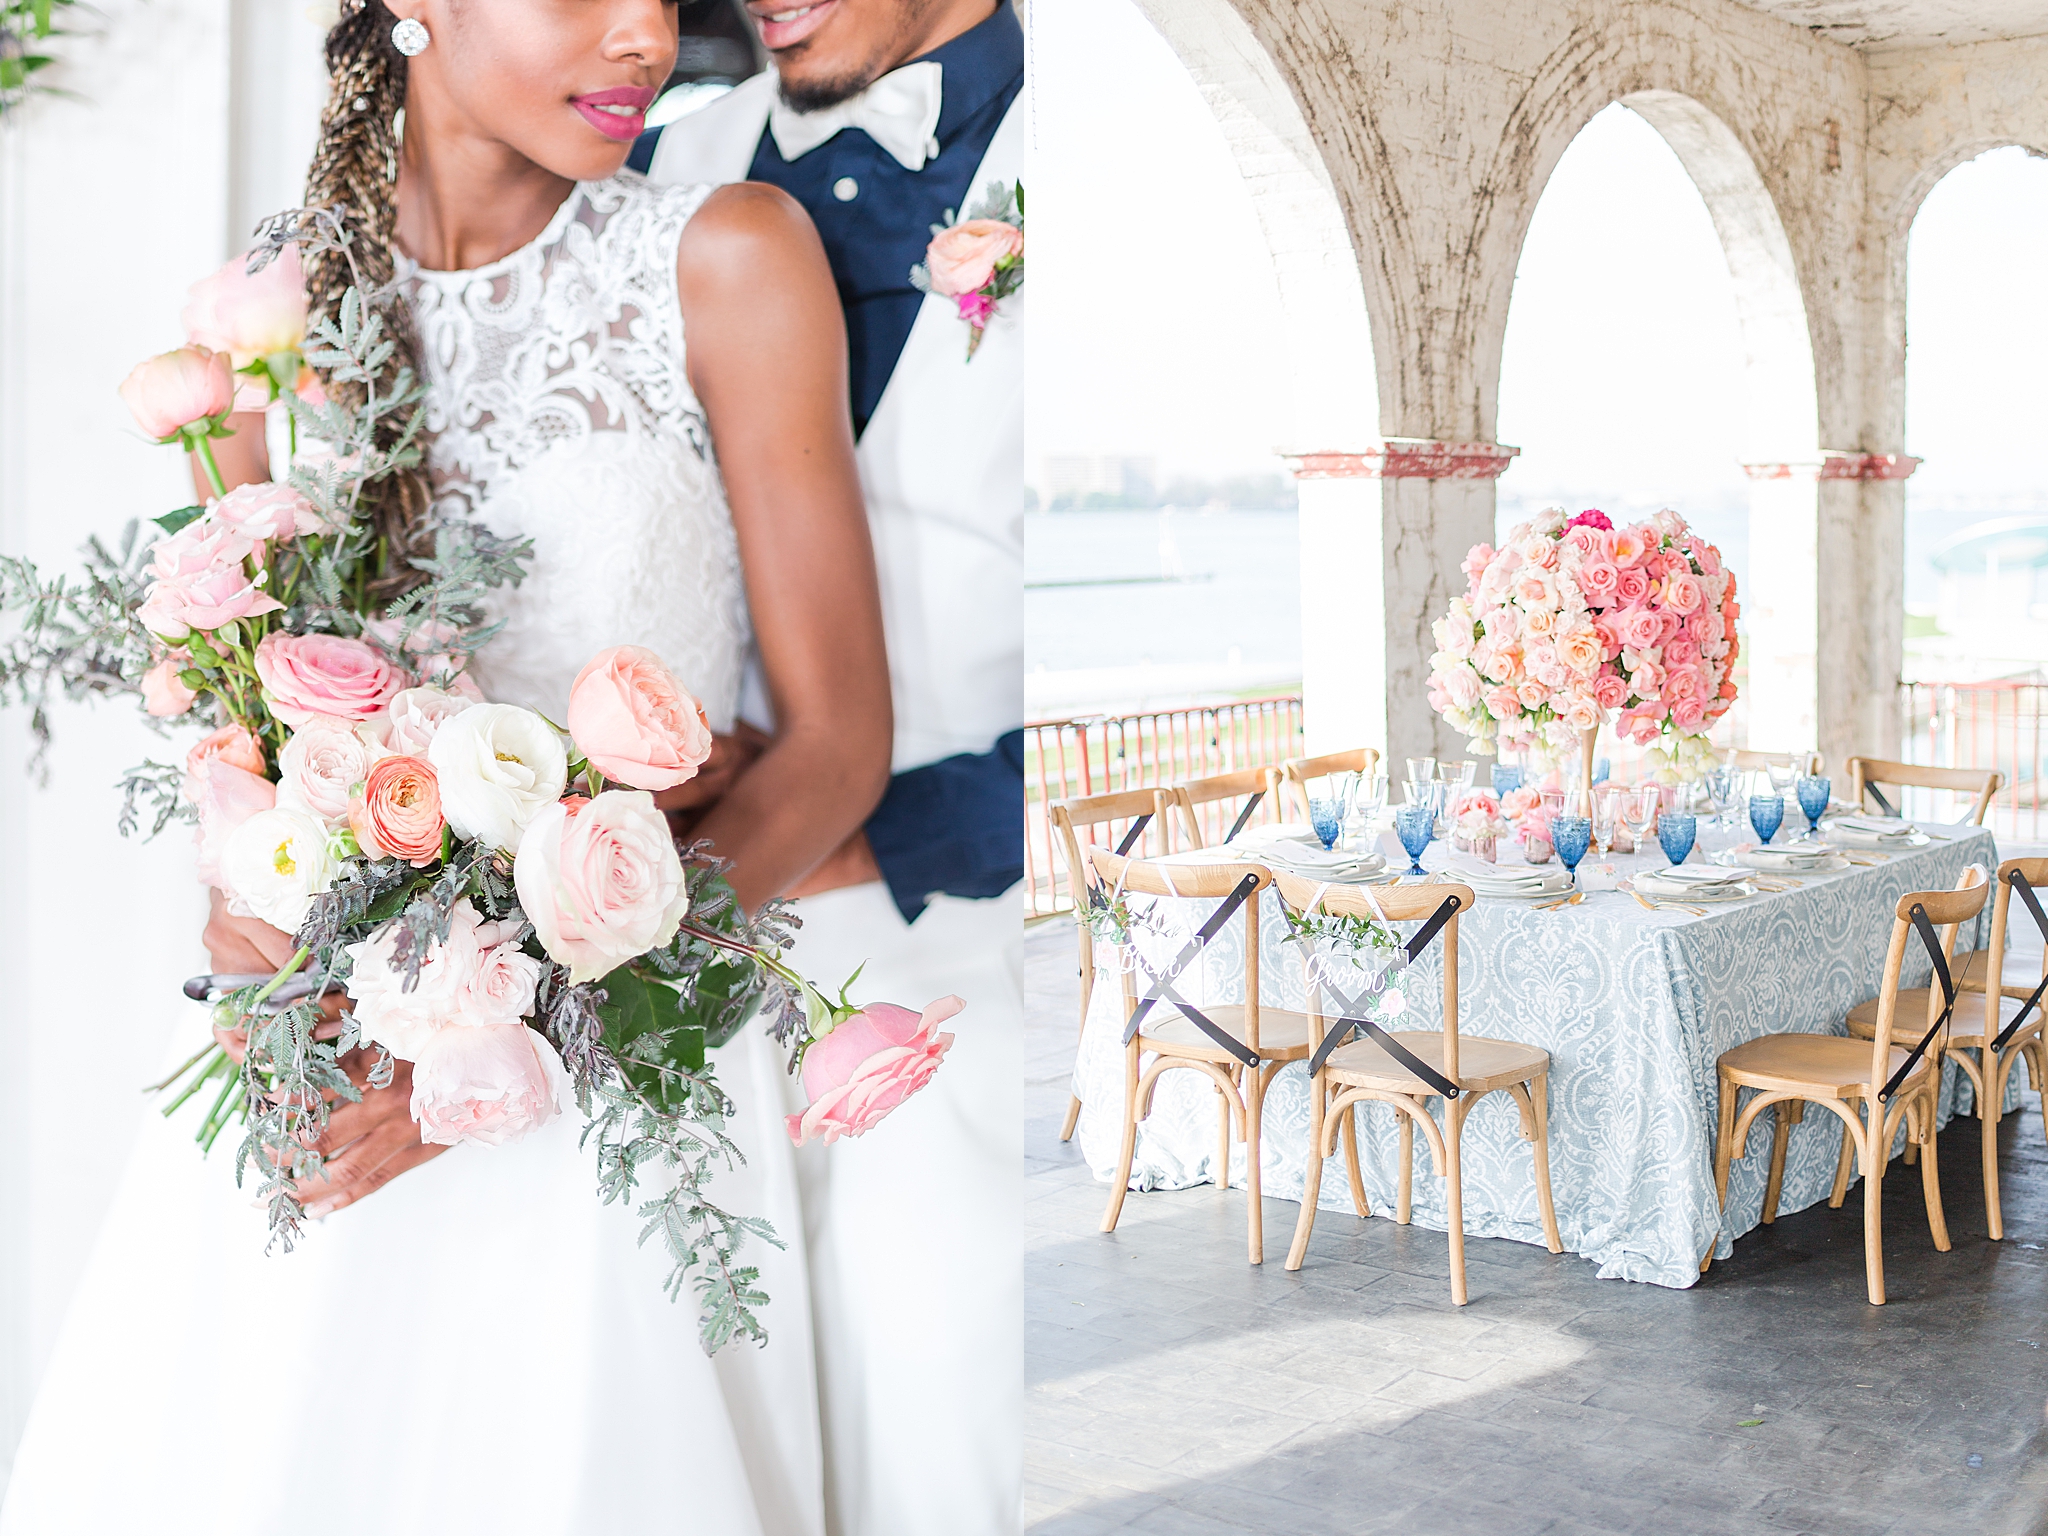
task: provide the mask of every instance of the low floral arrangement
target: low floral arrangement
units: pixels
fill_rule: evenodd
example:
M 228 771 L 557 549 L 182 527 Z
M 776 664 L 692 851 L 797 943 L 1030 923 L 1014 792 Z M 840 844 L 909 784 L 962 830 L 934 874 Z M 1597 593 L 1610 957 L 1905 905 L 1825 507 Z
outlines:
M 1484 755 L 1505 748 L 1561 761 L 1584 733 L 1612 720 L 1616 731 L 1661 755 L 1664 776 L 1693 777 L 1712 761 L 1706 735 L 1736 697 L 1731 671 L 1738 653 L 1736 583 L 1717 550 L 1670 510 L 1619 530 L 1598 510 L 1568 518 L 1559 507 L 1515 528 L 1499 550 L 1480 543 L 1464 559 L 1468 589 L 1435 624 L 1429 702 Z
M 966 355 L 971 361 L 991 320 L 998 314 L 1001 301 L 1020 290 L 1024 280 L 1024 192 L 1021 183 L 990 182 L 981 202 L 956 223 L 949 208 L 945 225 L 933 225 L 924 263 L 912 267 L 909 280 L 921 291 L 955 299 L 960 319 L 970 327 Z
M 289 1250 L 305 1218 L 295 1188 L 323 1172 L 318 1146 L 334 1100 L 361 1100 L 340 1059 L 358 1047 L 373 1053 L 369 1082 L 389 1085 L 398 1059 L 412 1063 L 411 1111 L 425 1143 L 498 1145 L 532 1133 L 576 1102 L 607 1204 L 648 1185 L 642 1242 L 658 1233 L 672 1263 L 668 1291 L 696 1290 L 706 1349 L 762 1332 L 758 1272 L 735 1261 L 745 1237 L 780 1245 L 767 1222 L 720 1208 L 706 1191 L 715 1170 L 739 1157 L 708 1050 L 764 1014 L 801 1075 L 809 1106 L 786 1125 L 797 1142 L 861 1135 L 929 1080 L 953 1040 L 937 1028 L 963 1005 L 948 997 L 919 1012 L 828 997 L 781 960 L 795 922 L 779 902 L 743 913 L 707 844 L 679 847 L 652 795 L 693 777 L 713 745 L 701 707 L 651 651 L 622 645 L 593 656 L 575 681 L 562 727 L 530 709 L 484 699 L 467 667 L 494 634 L 485 595 L 520 580 L 532 551 L 467 522 L 444 523 L 401 597 L 375 600 L 387 561 L 359 507 L 364 486 L 416 461 L 418 387 L 407 374 L 379 395 L 385 321 L 357 287 L 308 337 L 295 247 L 348 254 L 347 238 L 330 215 L 303 212 L 271 222 L 264 246 L 196 289 L 186 323 L 207 336 L 140 365 L 120 390 L 146 434 L 197 455 L 216 495 L 161 517 L 149 543 L 132 524 L 118 551 L 90 543 L 85 581 L 46 580 L 24 561 L 0 560 L 0 601 L 20 622 L 0 660 L 0 687 L 33 707 L 42 740 L 50 696 L 134 695 L 157 722 L 194 721 L 207 731 L 177 767 L 148 761 L 125 775 L 122 828 L 195 820 L 199 873 L 235 912 L 295 935 L 297 952 L 273 976 L 200 978 L 220 1028 L 247 1032 L 241 1060 L 210 1044 L 169 1078 L 177 1105 L 213 1088 L 197 1137 L 208 1148 L 233 1119 L 246 1123 L 235 1174 L 257 1171 L 273 1235 Z M 225 489 L 209 445 L 240 408 L 282 400 L 309 444 L 284 481 Z M 329 402 L 313 371 L 361 398 L 353 410 Z M 324 1022 L 322 995 L 346 993 L 338 1025 Z
M 1508 824 L 1501 814 L 1501 803 L 1488 791 L 1473 791 L 1464 796 L 1453 810 L 1452 833 L 1458 845 L 1472 851 L 1488 848 L 1509 830 Z

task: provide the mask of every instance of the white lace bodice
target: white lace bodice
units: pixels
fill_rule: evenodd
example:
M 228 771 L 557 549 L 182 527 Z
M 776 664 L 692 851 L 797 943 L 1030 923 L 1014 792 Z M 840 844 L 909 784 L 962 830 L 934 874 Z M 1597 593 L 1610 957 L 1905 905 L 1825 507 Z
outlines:
M 401 258 L 426 384 L 424 450 L 437 513 L 478 518 L 498 534 L 533 538 L 531 573 L 519 587 L 494 593 L 493 614 L 506 624 L 474 665 L 488 697 L 540 709 L 560 722 L 576 672 L 601 648 L 630 642 L 656 651 L 703 704 L 715 730 L 731 730 L 750 633 L 736 539 L 704 416 L 688 380 L 675 266 L 681 230 L 709 193 L 709 187 L 658 186 L 625 172 L 604 181 L 578 184 L 536 240 L 499 261 L 464 272 L 429 271 Z

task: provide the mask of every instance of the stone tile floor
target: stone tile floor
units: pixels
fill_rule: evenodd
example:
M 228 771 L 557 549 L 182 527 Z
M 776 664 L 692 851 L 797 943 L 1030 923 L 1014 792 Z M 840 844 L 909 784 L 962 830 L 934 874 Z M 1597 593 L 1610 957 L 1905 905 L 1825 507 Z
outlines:
M 1933 1251 L 1915 1174 L 1886 1180 L 1887 1307 L 1864 1301 L 1860 1213 L 1818 1206 L 1752 1235 L 1687 1292 L 1594 1278 L 1592 1264 L 1514 1241 L 1469 1241 L 1470 1305 L 1450 1306 L 1443 1234 L 1326 1211 L 1302 1272 L 1281 1267 L 1297 1205 L 1267 1202 L 1268 1263 L 1244 1263 L 1242 1190 L 1132 1194 L 1115 1235 L 1097 1232 L 1105 1191 L 1057 1134 L 1068 1092 L 1077 993 L 1071 928 L 1056 920 L 1027 935 L 1027 1529 L 1035 1536 L 1094 1536 L 1098 1533 L 1475 1536 L 1626 1532 L 1839 1536 L 2048 1536 L 2048 1151 L 2037 1099 L 2004 1126 L 2005 1241 L 1985 1237 L 1974 1120 L 1956 1120 L 1940 1147 L 1952 1252 Z

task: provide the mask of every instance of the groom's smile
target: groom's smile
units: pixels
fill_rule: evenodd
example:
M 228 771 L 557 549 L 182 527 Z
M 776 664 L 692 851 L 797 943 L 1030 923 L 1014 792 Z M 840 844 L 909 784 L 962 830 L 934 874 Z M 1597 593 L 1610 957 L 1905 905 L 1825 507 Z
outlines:
M 839 8 L 839 0 L 815 0 L 810 4 L 790 4 L 788 0 L 765 0 L 765 3 L 748 6 L 759 26 L 764 47 L 772 52 L 791 47 L 816 33 Z

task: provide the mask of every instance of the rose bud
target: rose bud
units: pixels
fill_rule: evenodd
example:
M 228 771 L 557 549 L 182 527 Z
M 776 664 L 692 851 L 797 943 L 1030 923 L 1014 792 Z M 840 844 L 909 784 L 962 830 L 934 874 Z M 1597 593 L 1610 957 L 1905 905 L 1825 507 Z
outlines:
M 444 822 L 437 779 L 431 765 L 417 757 L 395 756 L 380 759 L 369 768 L 360 793 L 351 800 L 347 817 L 363 851 L 373 858 L 404 859 L 418 869 L 427 867 L 442 855 Z
M 690 780 L 710 754 L 713 737 L 700 704 L 684 690 L 655 653 L 639 646 L 619 646 L 601 652 L 581 670 L 572 688 L 566 719 L 570 735 L 590 763 L 608 779 L 642 790 L 665 790 Z
M 935 1028 L 965 1007 L 961 998 L 949 995 L 930 1003 L 921 1015 L 888 1003 L 868 1004 L 810 1045 L 804 1052 L 801 1081 L 809 1105 L 803 1113 L 786 1117 L 786 1129 L 798 1146 L 818 1137 L 828 1142 L 866 1132 L 928 1082 L 955 1038 L 952 1034 L 934 1034 Z
M 189 661 L 169 654 L 147 671 L 139 682 L 146 712 L 158 718 L 173 718 L 187 713 L 198 695 L 181 680 L 179 674 L 189 666 Z
M 190 345 L 151 358 L 137 365 L 120 387 L 119 394 L 144 432 L 158 442 L 169 442 L 186 428 L 227 413 L 234 405 L 235 385 L 228 356 L 203 347 Z

